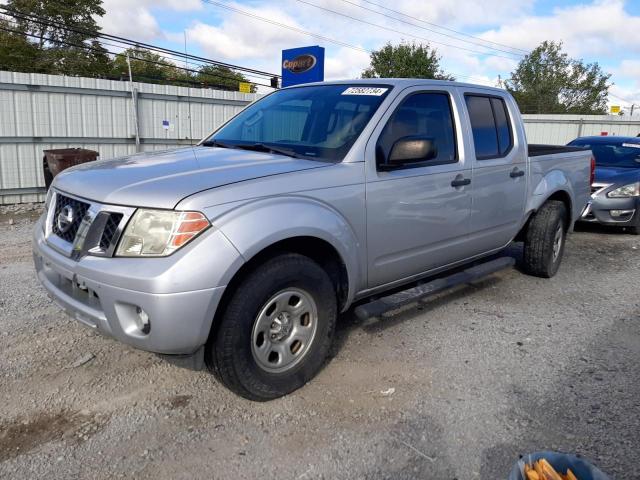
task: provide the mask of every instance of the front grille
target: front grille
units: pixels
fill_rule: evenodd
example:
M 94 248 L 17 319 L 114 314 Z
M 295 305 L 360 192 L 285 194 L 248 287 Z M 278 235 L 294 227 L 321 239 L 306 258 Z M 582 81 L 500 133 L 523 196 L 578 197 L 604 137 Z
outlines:
M 73 243 L 81 223 L 90 206 L 89 204 L 57 193 L 56 198 L 56 203 L 54 213 L 52 220 L 52 232 L 56 235 L 69 243 Z M 63 229 L 60 228 L 59 221 L 59 217 L 63 211 L 70 214 L 71 221 L 66 228 L 63 224 Z
M 100 239 L 100 249 L 103 251 L 107 251 L 111 244 L 117 232 L 118 227 L 123 217 L 123 213 L 109 213 L 103 232 Z

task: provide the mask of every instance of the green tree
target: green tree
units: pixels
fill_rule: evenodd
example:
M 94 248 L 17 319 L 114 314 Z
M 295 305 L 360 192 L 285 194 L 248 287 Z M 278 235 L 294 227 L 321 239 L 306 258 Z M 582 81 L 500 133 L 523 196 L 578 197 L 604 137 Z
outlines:
M 14 12 L 14 29 L 19 30 L 23 39 L 34 45 L 38 52 L 38 62 L 34 65 L 32 57 L 25 57 L 23 62 L 13 62 L 14 69 L 24 71 L 38 70 L 45 73 L 73 75 L 106 75 L 110 69 L 110 60 L 106 51 L 96 39 L 101 29 L 94 18 L 104 15 L 105 11 L 102 7 L 102 0 L 9 0 L 6 5 L 8 9 Z M 0 62 L 4 62 L 5 58 L 0 56 Z
M 42 68 L 40 51 L 34 43 L 28 41 L 25 35 L 6 20 L 0 18 L 0 69 L 12 71 L 24 71 L 25 67 L 29 67 L 28 71 L 40 72 Z
M 441 59 L 436 50 L 428 45 L 409 43 L 402 43 L 394 46 L 389 42 L 380 49 L 371 53 L 370 66 L 362 72 L 362 78 L 426 78 L 431 79 L 454 80 L 454 77 L 444 72 L 439 65 Z
M 197 73 L 194 79 L 205 87 L 210 86 L 214 88 L 220 88 L 238 91 L 240 82 L 250 82 L 243 74 L 234 71 L 227 67 L 215 65 L 208 65 L 200 68 L 198 74 Z M 256 85 L 252 84 L 251 89 L 252 93 L 256 91 Z
M 573 59 L 563 52 L 561 42 L 545 41 L 537 47 L 521 61 L 506 83 L 507 90 L 511 92 L 523 113 L 533 113 L 602 114 L 606 113 L 610 74 L 605 74 L 597 63 L 585 63 L 581 60 Z
M 170 83 L 178 85 L 183 85 L 193 80 L 187 71 L 181 70 L 175 65 L 163 57 L 149 50 L 139 47 L 132 47 L 115 56 L 111 73 L 124 79 L 128 79 L 128 75 L 127 55 L 129 55 L 133 80 L 135 81 L 151 83 Z

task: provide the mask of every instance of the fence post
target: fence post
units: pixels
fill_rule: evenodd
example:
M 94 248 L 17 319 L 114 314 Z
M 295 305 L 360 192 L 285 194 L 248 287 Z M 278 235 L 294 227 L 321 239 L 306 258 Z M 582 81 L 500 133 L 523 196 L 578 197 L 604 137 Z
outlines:
M 140 152 L 139 120 L 138 109 L 138 90 L 134 86 L 131 67 L 130 58 L 128 52 L 126 57 L 128 69 L 131 93 L 135 132 L 135 136 L 136 152 Z
M 582 116 L 579 121 L 578 132 L 577 137 L 581 137 L 582 135 L 583 127 L 584 123 L 584 119 Z

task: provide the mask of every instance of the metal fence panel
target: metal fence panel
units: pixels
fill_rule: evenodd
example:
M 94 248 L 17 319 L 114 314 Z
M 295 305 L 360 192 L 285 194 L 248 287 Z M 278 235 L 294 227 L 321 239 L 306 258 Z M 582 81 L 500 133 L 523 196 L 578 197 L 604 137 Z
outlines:
M 640 132 L 640 118 L 611 115 L 543 115 L 525 114 L 523 118 L 528 142 L 546 144 L 565 144 L 578 137 L 583 136 L 600 135 L 604 133 L 611 136 L 617 135 L 622 136 L 637 136 Z
M 0 71 L 0 204 L 43 200 L 43 195 L 31 193 L 44 186 L 42 167 L 43 149 L 79 147 L 99 151 L 101 160 L 135 153 L 135 117 L 132 103 L 131 86 L 128 82 L 98 79 Z M 236 92 L 139 83 L 133 85 L 137 92 L 140 151 L 165 149 L 196 142 L 260 96 Z
M 0 71 L 0 204 L 41 200 L 43 195 L 30 193 L 36 188 L 45 186 L 42 171 L 43 149 L 80 147 L 99 151 L 101 160 L 136 153 L 134 116 L 130 83 L 110 80 Z M 142 83 L 133 83 L 137 92 L 139 136 L 141 140 L 140 151 L 161 150 L 195 142 L 226 121 L 259 96 L 255 94 Z M 522 115 L 529 143 L 564 144 L 579 136 L 607 134 L 636 136 L 640 131 L 640 121 L 636 117 L 563 115 Z

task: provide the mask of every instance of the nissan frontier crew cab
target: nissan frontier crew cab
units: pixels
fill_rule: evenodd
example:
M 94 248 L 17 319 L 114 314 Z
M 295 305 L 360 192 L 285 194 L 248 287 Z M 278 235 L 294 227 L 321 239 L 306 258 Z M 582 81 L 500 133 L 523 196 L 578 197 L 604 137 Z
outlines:
M 130 345 L 199 367 L 206 365 L 228 388 L 248 399 L 265 400 L 282 396 L 306 384 L 321 368 L 329 351 L 338 314 L 358 302 L 357 315 L 376 315 L 420 296 L 511 264 L 500 258 L 481 263 L 516 239 L 524 242 L 523 269 L 532 276 L 553 277 L 561 262 L 566 237 L 590 197 L 591 152 L 575 147 L 527 146 L 522 120 L 514 99 L 504 90 L 447 81 L 408 79 L 374 79 L 310 84 L 279 90 L 252 104 L 195 146 L 90 163 L 66 170 L 55 178 L 33 238 L 37 277 L 55 301 L 82 324 Z

